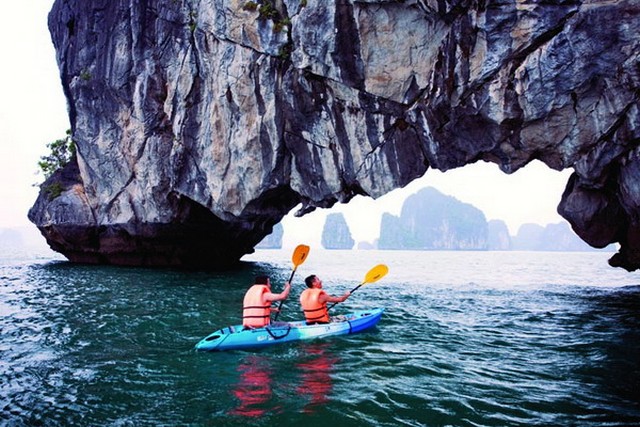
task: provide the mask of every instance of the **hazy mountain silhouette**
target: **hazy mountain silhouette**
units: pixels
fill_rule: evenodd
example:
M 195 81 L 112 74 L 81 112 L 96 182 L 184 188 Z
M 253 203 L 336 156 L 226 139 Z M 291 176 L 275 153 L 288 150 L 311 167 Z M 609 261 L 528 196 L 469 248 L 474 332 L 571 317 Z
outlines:
M 327 215 L 323 229 L 321 242 L 323 247 L 326 249 L 352 249 L 355 243 L 347 223 L 342 213 L 334 213 Z
M 382 215 L 381 230 L 378 245 L 378 249 L 443 250 L 485 250 L 489 249 L 488 226 L 484 213 L 472 205 L 460 201 L 450 196 L 445 195 L 432 187 L 427 187 L 410 196 L 405 200 L 399 218 L 389 214 Z

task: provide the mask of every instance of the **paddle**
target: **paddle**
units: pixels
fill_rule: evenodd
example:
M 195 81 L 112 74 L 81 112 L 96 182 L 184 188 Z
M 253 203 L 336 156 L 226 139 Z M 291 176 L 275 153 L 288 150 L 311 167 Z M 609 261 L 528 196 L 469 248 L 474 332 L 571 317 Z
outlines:
M 294 251 L 292 256 L 292 260 L 294 267 L 291 274 L 289 279 L 289 283 L 291 283 L 298 266 L 302 264 L 306 259 L 310 249 L 310 247 L 306 245 L 301 244 L 296 247 Z M 278 310 L 273 320 L 276 321 L 279 315 L 284 301 L 280 300 L 278 307 Z
M 364 281 L 350 291 L 351 294 L 365 284 L 369 283 L 373 283 L 379 280 L 383 277 L 388 273 L 388 267 L 383 264 L 379 264 L 374 267 L 370 270 L 369 270 L 365 276 Z M 333 307 L 339 303 L 334 303 L 326 309 L 328 310 Z

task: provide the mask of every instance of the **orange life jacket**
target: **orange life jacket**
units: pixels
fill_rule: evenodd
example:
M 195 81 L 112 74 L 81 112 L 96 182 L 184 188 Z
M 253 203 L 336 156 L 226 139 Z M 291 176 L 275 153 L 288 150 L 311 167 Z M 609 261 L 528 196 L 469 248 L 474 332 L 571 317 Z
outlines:
M 259 285 L 255 284 L 246 293 L 243 302 L 243 326 L 252 327 L 262 327 L 267 325 L 270 323 L 271 305 L 271 301 L 263 302 L 263 294 L 270 291 L 266 285 Z
M 320 295 L 325 294 L 325 290 L 314 288 L 308 288 L 301 293 L 300 298 L 301 305 L 304 312 L 307 323 L 313 323 L 317 322 L 324 323 L 329 323 L 329 317 L 326 303 L 320 303 L 319 300 Z

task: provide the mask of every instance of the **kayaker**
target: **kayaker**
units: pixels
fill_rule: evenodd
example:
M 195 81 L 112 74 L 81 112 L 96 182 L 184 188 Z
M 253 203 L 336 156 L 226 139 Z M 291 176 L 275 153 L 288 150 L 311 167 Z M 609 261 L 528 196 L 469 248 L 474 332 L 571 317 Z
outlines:
M 349 297 L 351 293 L 347 292 L 343 295 L 338 297 L 329 295 L 322 287 L 322 282 L 318 276 L 314 275 L 310 275 L 304 280 L 308 288 L 301 293 L 300 300 L 303 312 L 304 312 L 307 324 L 329 323 L 330 319 L 327 307 L 327 302 L 332 302 L 336 303 L 343 302 Z
M 271 286 L 270 279 L 266 276 L 258 276 L 255 280 L 255 284 L 249 288 L 244 297 L 243 304 L 243 325 L 245 329 L 252 328 L 259 328 L 270 324 L 271 311 L 278 311 L 270 306 L 272 302 L 287 299 L 291 287 L 289 282 L 285 282 L 284 290 L 278 294 L 271 292 Z

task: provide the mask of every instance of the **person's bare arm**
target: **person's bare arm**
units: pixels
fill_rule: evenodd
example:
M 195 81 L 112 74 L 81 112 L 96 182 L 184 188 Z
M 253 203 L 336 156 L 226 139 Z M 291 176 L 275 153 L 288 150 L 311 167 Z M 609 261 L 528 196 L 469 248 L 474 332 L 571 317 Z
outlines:
M 331 302 L 336 303 L 343 302 L 349 297 L 351 293 L 347 292 L 341 296 L 332 296 L 325 293 L 320 295 L 319 300 L 320 303 Z
M 273 302 L 274 301 L 278 301 L 283 300 L 287 298 L 290 292 L 291 287 L 289 282 L 287 282 L 286 281 L 284 290 L 280 293 L 277 294 L 270 292 L 265 293 L 264 296 L 265 300 Z

